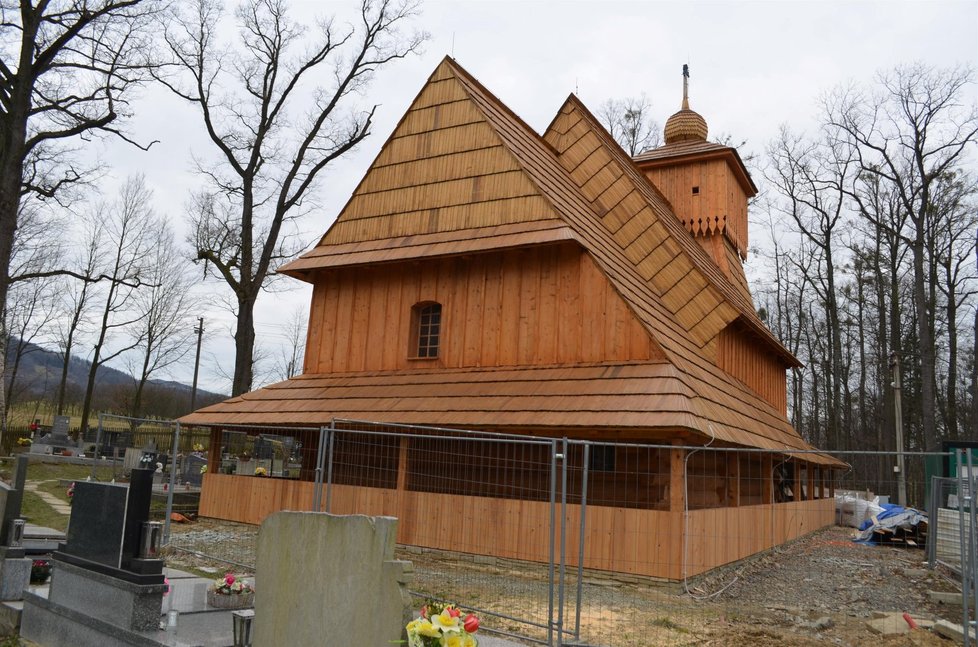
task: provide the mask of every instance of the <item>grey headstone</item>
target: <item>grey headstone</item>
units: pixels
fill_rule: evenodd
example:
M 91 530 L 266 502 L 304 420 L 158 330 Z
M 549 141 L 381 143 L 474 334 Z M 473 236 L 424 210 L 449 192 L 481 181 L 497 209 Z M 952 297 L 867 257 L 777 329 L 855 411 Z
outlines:
M 57 438 L 67 438 L 69 429 L 70 418 L 67 416 L 54 416 L 51 435 Z
M 318 513 L 280 512 L 270 515 L 262 524 L 258 539 L 257 570 L 262 585 L 256 587 L 255 609 L 256 615 L 254 645 L 331 645 L 349 643 L 350 627 L 356 627 L 357 645 L 387 645 L 400 641 L 412 600 L 403 585 L 410 570 L 410 563 L 393 560 L 397 520 L 389 517 L 341 516 Z
M 141 630 L 156 629 L 161 616 L 164 584 L 152 585 L 138 585 L 67 563 L 56 561 L 48 596 L 50 602 L 127 630 Z
M 22 505 L 23 495 L 29 458 L 24 455 L 18 455 L 12 487 L 4 486 L 2 510 L 0 514 L 0 546 L 9 546 L 9 539 L 10 527 L 13 520 L 20 518 Z
M 28 587 L 33 560 L 25 557 L 19 558 L 7 558 L 0 561 L 0 601 L 22 600 L 24 590 Z
M 183 475 L 183 481 L 192 485 L 200 486 L 202 482 L 201 468 L 209 463 L 207 459 L 193 455 L 189 455 L 184 459 L 183 464 L 184 468 Z

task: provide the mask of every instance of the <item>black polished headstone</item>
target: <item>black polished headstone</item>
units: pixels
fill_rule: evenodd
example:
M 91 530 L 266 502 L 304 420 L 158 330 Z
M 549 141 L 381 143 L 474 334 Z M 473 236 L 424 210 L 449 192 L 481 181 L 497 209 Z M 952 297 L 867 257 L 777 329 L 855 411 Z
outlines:
M 139 557 L 140 543 L 143 523 L 149 520 L 149 514 L 151 502 L 154 470 L 148 469 L 133 469 L 130 476 L 129 495 L 126 509 L 123 548 L 122 553 L 124 566 L 127 561 L 133 558 Z
M 121 568 L 129 488 L 123 485 L 78 481 L 75 486 L 66 544 L 62 552 L 93 562 L 116 568 Z

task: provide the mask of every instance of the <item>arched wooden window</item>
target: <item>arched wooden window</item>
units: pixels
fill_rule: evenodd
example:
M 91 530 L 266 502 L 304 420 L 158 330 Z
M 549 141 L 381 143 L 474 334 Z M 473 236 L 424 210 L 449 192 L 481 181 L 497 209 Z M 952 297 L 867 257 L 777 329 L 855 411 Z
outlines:
M 410 351 L 413 357 L 420 358 L 437 358 L 439 353 L 441 317 L 442 305 L 436 302 L 425 302 L 415 305 L 412 309 L 412 323 L 411 346 Z

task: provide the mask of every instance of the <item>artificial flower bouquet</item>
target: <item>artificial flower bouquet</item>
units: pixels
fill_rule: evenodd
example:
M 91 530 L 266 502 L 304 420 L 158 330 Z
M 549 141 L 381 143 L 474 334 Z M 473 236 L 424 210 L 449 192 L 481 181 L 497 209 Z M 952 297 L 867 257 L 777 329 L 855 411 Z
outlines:
M 217 595 L 239 595 L 253 593 L 255 589 L 246 582 L 238 578 L 232 573 L 227 573 L 226 575 L 215 580 L 211 588 Z
M 406 626 L 409 647 L 477 647 L 478 641 L 474 635 L 479 630 L 479 619 L 472 613 L 464 614 L 456 605 L 450 604 L 446 605 L 430 602 L 421 608 L 420 617 L 413 620 Z
M 260 477 L 266 477 L 268 476 L 268 472 L 266 468 L 260 466 L 255 469 L 254 475 Z
M 207 604 L 212 607 L 223 609 L 238 609 L 252 607 L 254 602 L 254 588 L 249 584 L 231 573 L 227 573 L 224 577 L 219 578 L 207 589 Z

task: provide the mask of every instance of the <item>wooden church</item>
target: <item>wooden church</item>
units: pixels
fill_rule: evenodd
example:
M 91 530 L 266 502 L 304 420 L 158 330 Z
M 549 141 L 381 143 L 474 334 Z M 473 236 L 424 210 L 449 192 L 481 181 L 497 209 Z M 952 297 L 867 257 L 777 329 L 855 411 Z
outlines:
M 448 57 L 439 64 L 318 246 L 280 271 L 314 285 L 302 375 L 197 411 L 180 422 L 212 427 L 211 464 L 220 464 L 221 430 L 254 426 L 315 427 L 342 419 L 596 441 L 611 449 L 611 472 L 591 483 L 585 566 L 674 579 L 708 570 L 832 523 L 831 473 L 842 464 L 807 445 L 786 418 L 786 370 L 799 364 L 757 316 L 742 265 L 748 246 L 747 202 L 757 191 L 736 150 L 707 141 L 707 123 L 689 107 L 685 71 L 682 109 L 666 121 L 665 144 L 631 159 L 576 97 L 569 97 L 542 136 L 533 130 L 458 64 Z M 543 519 L 542 502 L 507 497 L 505 488 L 443 491 L 436 480 L 403 476 L 433 467 L 416 448 L 431 446 L 420 432 L 387 453 L 394 476 L 386 482 L 335 486 L 332 511 L 398 516 L 400 543 L 469 552 L 525 557 L 511 531 L 499 532 L 499 518 Z M 278 508 L 310 509 L 313 462 L 303 465 L 302 479 L 261 479 L 211 470 L 204 478 L 201 515 L 256 523 Z M 460 529 L 432 532 L 418 516 L 440 502 L 482 510 Z M 623 466 L 641 443 L 658 445 L 637 469 L 614 475 L 615 458 Z M 692 452 L 687 447 L 750 448 L 749 454 Z M 789 481 L 788 496 L 778 496 L 778 475 Z M 725 528 L 739 535 L 733 542 L 718 536 Z M 569 505 L 568 520 L 580 512 Z

